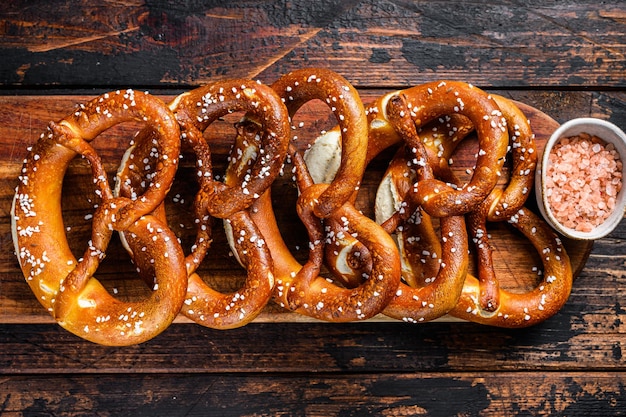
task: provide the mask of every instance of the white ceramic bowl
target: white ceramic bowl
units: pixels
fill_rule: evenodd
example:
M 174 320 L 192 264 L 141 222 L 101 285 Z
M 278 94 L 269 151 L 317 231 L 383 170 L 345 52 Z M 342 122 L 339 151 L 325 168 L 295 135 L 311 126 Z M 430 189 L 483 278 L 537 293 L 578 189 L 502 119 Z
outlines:
M 626 184 L 622 183 L 622 187 L 618 194 L 615 208 L 609 217 L 601 224 L 596 227 L 590 232 L 583 232 L 565 227 L 558 222 L 552 213 L 545 192 L 545 171 L 541 168 L 547 166 L 549 155 L 554 145 L 563 137 L 575 136 L 580 133 L 586 133 L 597 136 L 607 143 L 612 143 L 619 154 L 622 164 L 622 181 L 626 181 L 626 134 L 614 124 L 600 119 L 592 118 L 577 118 L 562 124 L 551 136 L 546 145 L 538 164 L 537 173 L 535 180 L 535 191 L 539 210 L 548 223 L 556 230 L 563 235 L 577 240 L 594 240 L 608 235 L 622 220 L 626 203 Z

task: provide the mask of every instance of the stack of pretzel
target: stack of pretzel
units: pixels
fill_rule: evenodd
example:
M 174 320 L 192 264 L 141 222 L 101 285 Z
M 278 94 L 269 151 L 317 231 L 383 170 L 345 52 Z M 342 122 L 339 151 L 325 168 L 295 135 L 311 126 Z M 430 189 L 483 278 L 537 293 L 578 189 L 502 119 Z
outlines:
M 269 87 L 257 81 L 239 79 L 220 81 L 183 93 L 168 104 L 151 95 L 130 90 L 111 92 L 86 103 L 49 128 L 31 148 L 22 168 L 12 210 L 12 227 L 17 258 L 31 290 L 60 325 L 82 338 L 104 345 L 129 345 L 144 342 L 166 329 L 179 313 L 210 329 L 230 329 L 250 323 L 271 301 L 295 313 L 330 322 L 358 321 L 381 315 L 408 322 L 426 322 L 445 316 L 502 327 L 522 327 L 536 324 L 555 314 L 567 300 L 573 283 L 570 261 L 558 236 L 525 205 L 532 187 L 537 157 L 533 134 L 525 116 L 511 101 L 462 82 L 446 81 L 428 83 L 388 94 L 365 106 L 353 86 L 341 76 L 326 69 L 303 69 L 287 74 Z M 488 229 L 489 222 L 509 222 L 534 245 L 543 262 L 543 280 L 531 291 L 520 295 L 501 288 L 494 272 Z M 77 259 L 70 249 L 61 211 L 62 182 L 68 166 L 79 155 L 88 162 L 99 202 L 93 214 L 91 238 L 83 255 Z M 169 225 L 164 200 L 172 186 L 183 150 L 194 155 L 197 192 L 193 206 L 196 231 L 194 246 L 185 249 Z M 94 276 L 116 231 L 151 292 L 145 299 L 126 302 L 112 296 Z M 292 165 L 298 194 L 296 211 L 309 236 L 308 259 L 302 265 L 283 240 L 270 195 L 273 184 L 287 163 Z M 248 275 L 239 291 L 224 294 L 210 287 L 197 271 L 210 249 L 215 218 L 222 220 L 233 253 Z M 116 175 L 114 188 L 91 140 L 118 123 L 135 120 L 146 126 L 134 136 Z M 305 153 L 291 142 L 293 115 L 312 99 L 326 103 L 338 121 L 336 127 L 317 138 Z M 203 132 L 218 119 L 235 112 L 242 113 L 224 177 L 218 180 L 212 169 L 211 146 Z M 364 215 L 354 206 L 367 164 L 387 149 L 397 149 L 375 195 L 375 220 Z M 477 136 L 479 148 L 470 180 L 463 184 L 448 163 L 458 144 L 472 132 Z M 497 186 L 506 158 L 512 159 L 512 172 L 506 186 Z M 476 256 L 476 277 L 468 272 L 469 256 Z

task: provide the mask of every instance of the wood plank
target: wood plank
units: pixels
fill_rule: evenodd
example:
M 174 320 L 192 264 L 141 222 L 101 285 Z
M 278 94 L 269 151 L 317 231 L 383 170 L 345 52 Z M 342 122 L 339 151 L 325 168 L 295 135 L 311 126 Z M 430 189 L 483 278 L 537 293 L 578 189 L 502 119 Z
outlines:
M 5 86 L 48 86 L 77 87 L 126 86 L 140 88 L 163 86 L 197 85 L 215 79 L 229 77 L 263 78 L 270 81 L 295 68 L 318 66 L 336 69 L 360 88 L 410 85 L 434 79 L 459 79 L 485 87 L 519 87 L 531 85 L 557 87 L 624 87 L 625 60 L 626 6 L 621 2 L 604 3 L 601 8 L 591 0 L 504 3 L 478 2 L 459 3 L 442 1 L 350 1 L 328 0 L 320 3 L 301 0 L 286 2 L 196 2 L 183 8 L 164 0 L 100 5 L 83 0 L 69 4 L 46 3 L 33 7 L 25 0 L 4 4 L 0 13 L 0 54 L 5 58 L 0 63 L 0 78 Z
M 276 416 L 397 416 L 434 415 L 493 416 L 556 415 L 571 416 L 619 416 L 626 408 L 626 373 L 597 374 L 589 373 L 547 373 L 539 376 L 533 373 L 505 372 L 497 374 L 447 373 L 422 373 L 334 375 L 315 374 L 299 375 L 258 375 L 200 374 L 140 375 L 101 375 L 76 377 L 35 375 L 4 377 L 0 386 L 0 411 L 3 416 L 38 415 L 94 415 L 241 416 L 271 415 Z
M 0 151 L 1 174 L 5 180 L 0 185 L 0 201 L 5 221 L 1 224 L 4 250 L 0 256 L 4 266 L 2 281 L 4 289 L 0 295 L 0 322 L 13 323 L 51 322 L 51 317 L 40 307 L 24 283 L 13 252 L 8 218 L 11 201 L 27 145 L 34 142 L 50 120 L 58 120 L 71 111 L 75 103 L 92 99 L 85 96 L 0 96 L 0 140 L 4 141 Z M 504 288 L 531 288 L 537 275 L 530 273 L 532 266 L 542 266 L 529 243 L 510 231 L 506 225 L 498 224 L 491 231 L 496 252 L 496 269 Z M 68 169 L 63 203 L 65 223 L 70 229 L 68 239 L 75 253 L 80 255 L 90 237 L 90 223 L 84 219 L 93 211 L 91 182 L 87 165 L 78 161 Z M 217 230 L 213 237 L 214 242 L 208 258 L 199 272 L 216 288 L 226 291 L 235 291 L 245 277 L 245 273 L 230 254 L 223 232 Z M 109 248 L 107 257 L 99 269 L 99 279 L 112 291 L 128 297 L 140 297 L 145 286 L 137 284 L 134 268 L 119 241 L 114 241 Z M 275 197 L 278 216 L 287 224 L 285 238 L 300 259 L 306 258 L 307 237 L 294 212 L 296 191 L 288 178 L 282 178 L 275 187 Z M 107 163 L 112 177 L 132 135 L 140 126 L 130 123 L 121 125 L 103 134 L 97 141 L 100 154 Z M 187 205 L 171 204 L 170 224 L 185 242 L 193 237 L 193 224 L 185 224 L 192 216 L 189 209 L 194 195 L 185 181 L 175 183 L 170 195 L 180 195 L 187 201 Z M 297 145 L 304 149 L 320 130 L 331 128 L 335 122 L 329 121 L 328 110 L 320 103 L 313 103 L 298 114 L 305 126 Z M 216 159 L 214 163 L 218 170 L 230 147 L 229 139 L 232 135 L 232 123 L 238 116 L 213 125 L 207 135 Z M 386 168 L 386 160 L 373 163 L 364 179 L 358 205 L 367 215 L 372 216 L 371 202 L 380 177 Z M 524 109 L 533 122 L 539 148 L 555 127 L 557 123 L 544 113 L 525 105 Z M 577 273 L 582 268 L 591 248 L 588 243 L 568 241 L 566 245 Z M 257 320 L 266 322 L 307 320 L 306 318 L 289 313 L 271 304 Z M 471 166 L 474 151 L 469 147 L 461 150 L 454 160 L 465 161 L 458 169 L 463 176 L 466 165 Z M 193 177 L 193 160 L 181 164 L 181 175 L 188 179 Z M 378 96 L 381 91 L 363 90 L 363 100 L 367 102 Z M 184 322 L 189 320 L 181 316 L 176 322 Z M 173 96 L 161 96 L 168 102 Z M 378 316 L 378 320 L 386 320 L 385 316 Z

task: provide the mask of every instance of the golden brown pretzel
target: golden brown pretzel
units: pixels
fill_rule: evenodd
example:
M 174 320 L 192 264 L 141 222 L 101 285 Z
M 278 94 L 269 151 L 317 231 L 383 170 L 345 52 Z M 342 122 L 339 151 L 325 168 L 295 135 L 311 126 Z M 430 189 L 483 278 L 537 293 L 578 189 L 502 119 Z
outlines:
M 510 140 L 511 168 L 510 178 L 504 188 L 498 186 L 471 212 L 467 214 L 468 222 L 475 245 L 478 262 L 478 275 L 481 285 L 480 303 L 486 311 L 496 309 L 498 304 L 499 285 L 493 269 L 491 250 L 487 232 L 487 221 L 506 221 L 523 206 L 532 188 L 537 157 L 533 134 L 527 118 L 512 101 L 497 95 L 492 95 L 501 111 L 501 115 L 505 118 Z M 425 131 L 420 134 L 420 142 L 424 143 L 427 150 L 429 165 L 435 168 L 437 174 L 453 184 L 460 184 L 447 162 L 453 153 L 459 140 L 472 130 L 472 126 L 461 120 L 457 120 L 453 127 L 453 131 L 443 137 L 433 131 Z M 412 124 L 405 121 L 405 123 L 395 122 L 393 126 L 400 127 L 406 137 L 415 136 L 405 132 L 412 130 Z M 393 108 L 394 103 L 390 101 L 388 107 Z M 442 126 L 436 126 L 437 132 Z
M 308 168 L 295 146 L 290 146 L 290 154 L 294 167 L 300 194 L 297 207 L 299 215 L 309 234 L 310 243 L 309 260 L 302 266 L 294 257 L 283 240 L 273 212 L 271 196 L 269 191 L 256 201 L 250 210 L 254 220 L 259 226 L 274 259 L 276 282 L 275 299 L 282 306 L 308 316 L 323 320 L 340 322 L 367 319 L 380 312 L 393 294 L 398 284 L 400 275 L 400 264 L 397 251 L 393 242 L 372 220 L 366 218 L 348 201 L 360 183 L 365 157 L 367 128 L 364 110 L 355 90 L 345 79 L 332 71 L 317 69 L 307 69 L 288 74 L 272 85 L 281 95 L 292 115 L 308 100 L 319 99 L 328 104 L 341 126 L 342 147 L 346 150 L 337 175 L 329 184 L 314 184 L 308 173 Z M 338 286 L 320 275 L 323 258 L 323 249 L 326 237 L 322 219 L 326 222 L 341 222 L 341 234 L 354 234 L 367 250 L 372 260 L 368 279 L 355 288 L 349 289 Z
M 521 111 L 512 102 L 502 97 L 494 96 L 506 119 L 511 138 L 512 172 L 508 183 L 504 190 L 496 188 L 479 204 L 477 209 L 467 214 L 470 228 L 477 252 L 479 280 L 468 274 L 459 301 L 450 314 L 463 319 L 502 327 L 519 327 L 528 326 L 541 322 L 558 311 L 567 299 L 571 289 L 572 275 L 568 257 L 559 239 L 543 221 L 523 206 L 532 187 L 536 162 L 536 155 L 533 135 L 527 120 Z M 545 256 L 543 260 L 546 278 L 536 289 L 526 294 L 517 294 L 501 289 L 493 271 L 490 246 L 487 230 L 487 221 L 501 221 L 506 218 L 531 241 L 537 250 Z M 440 163 L 437 170 L 444 171 L 450 168 Z M 445 176 L 454 182 L 454 176 L 449 172 Z M 404 129 L 399 130 L 406 132 L 410 125 L 405 125 Z M 428 232 L 422 231 L 422 236 L 428 236 Z M 445 247 L 440 253 L 446 255 Z
M 225 80 L 208 85 L 192 91 L 174 100 L 170 105 L 183 128 L 183 142 L 195 155 L 199 190 L 195 197 L 194 212 L 197 232 L 195 242 L 186 259 L 186 266 L 189 277 L 187 295 L 181 313 L 197 323 L 207 327 L 225 329 L 243 326 L 255 318 L 263 309 L 271 297 L 274 286 L 273 268 L 271 256 L 262 236 L 246 210 L 240 209 L 242 201 L 228 202 L 228 207 L 216 205 L 215 201 L 221 201 L 223 193 L 230 192 L 232 198 L 247 197 L 250 204 L 253 198 L 243 190 L 251 190 L 255 193 L 262 193 L 281 168 L 287 147 L 289 127 L 287 110 L 273 90 L 268 86 L 245 80 Z M 211 243 L 212 217 L 223 217 L 230 236 L 234 252 L 240 262 L 247 270 L 247 279 L 236 292 L 222 293 L 210 287 L 196 271 L 203 260 Z M 230 175 L 224 183 L 213 179 L 210 147 L 201 133 L 217 118 L 238 110 L 246 111 L 248 119 L 237 124 L 237 139 L 230 156 L 232 165 L 242 170 L 235 175 Z M 150 132 L 143 132 L 127 161 L 133 161 L 131 170 L 129 163 L 118 173 L 121 192 L 126 195 L 136 193 L 146 175 L 145 165 L 152 166 L 150 159 Z M 190 115 L 195 111 L 201 111 L 202 119 L 192 120 Z M 137 262 L 141 270 L 150 269 L 150 265 Z M 214 103 L 210 98 L 219 93 L 220 99 Z M 165 222 L 165 211 L 161 209 L 158 214 Z M 251 86 L 242 90 L 242 84 Z
M 453 114 L 461 114 L 470 119 L 479 138 L 479 147 L 475 170 L 469 183 L 461 188 L 435 178 L 421 181 L 415 194 L 424 210 L 435 217 L 442 217 L 465 214 L 473 210 L 494 189 L 503 166 L 508 144 L 508 137 L 506 123 L 498 106 L 491 96 L 477 88 L 465 83 L 453 81 L 439 81 L 420 85 L 386 95 L 378 99 L 368 110 L 370 147 L 367 155 L 376 155 L 383 149 L 399 142 L 402 138 L 388 118 L 389 105 L 398 106 L 394 101 L 403 101 L 402 107 L 409 110 L 403 117 L 410 118 L 418 129 L 432 121 Z
M 493 96 L 506 119 L 511 139 L 512 168 L 508 184 L 504 189 L 496 188 L 478 205 L 477 209 L 467 214 L 470 228 L 477 252 L 479 279 L 467 274 L 458 304 L 450 311 L 450 315 L 467 320 L 503 327 L 521 327 L 528 326 L 541 322 L 559 310 L 568 298 L 572 283 L 572 274 L 568 257 L 557 235 L 539 218 L 523 206 L 532 187 L 536 162 L 536 154 L 532 131 L 525 116 L 513 103 L 503 97 Z M 544 280 L 537 288 L 526 294 L 517 294 L 500 288 L 497 279 L 494 275 L 487 229 L 487 221 L 501 221 L 505 219 L 524 234 L 543 257 L 544 269 Z M 437 170 L 454 184 L 456 180 L 445 163 L 440 163 Z M 406 132 L 411 125 L 407 124 L 400 131 Z M 449 143 L 445 146 L 453 147 L 454 143 Z M 450 151 L 444 150 L 443 154 L 450 154 Z M 445 254 L 446 248 L 439 253 Z
M 182 305 L 186 288 L 186 275 L 183 262 L 184 255 L 174 235 L 167 226 L 149 214 L 160 203 L 170 187 L 178 163 L 180 131 L 172 113 L 161 101 L 147 94 L 127 90 L 105 94 L 80 107 L 71 115 L 56 123 L 51 123 L 49 129 L 32 148 L 25 161 L 12 208 L 12 228 L 16 252 L 27 281 L 39 301 L 64 328 L 79 336 L 96 343 L 107 345 L 129 345 L 143 342 L 162 332 L 173 320 Z M 114 197 L 100 158 L 89 142 L 113 125 L 130 120 L 145 122 L 156 135 L 159 167 L 141 195 L 136 196 L 135 200 Z M 144 259 L 154 262 L 155 285 L 148 299 L 134 302 L 123 302 L 112 297 L 93 275 L 103 257 L 114 229 L 137 235 L 136 248 Z M 82 258 L 77 260 L 70 250 L 61 213 L 61 199 L 63 178 L 69 163 L 78 155 L 85 157 L 91 166 L 94 183 L 101 202 L 94 214 L 92 237 Z

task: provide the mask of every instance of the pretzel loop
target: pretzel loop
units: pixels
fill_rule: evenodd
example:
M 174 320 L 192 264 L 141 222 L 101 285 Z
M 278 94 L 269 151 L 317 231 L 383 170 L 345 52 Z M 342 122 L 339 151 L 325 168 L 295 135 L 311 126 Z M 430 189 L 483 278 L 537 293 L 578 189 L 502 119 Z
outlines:
M 481 302 L 481 286 L 479 280 L 471 275 L 467 275 L 462 294 L 456 307 L 449 313 L 453 316 L 466 320 L 501 327 L 527 327 L 541 322 L 552 316 L 564 305 L 568 298 L 572 287 L 572 271 L 568 256 L 559 237 L 555 233 L 543 220 L 526 208 L 522 208 L 515 215 L 510 218 L 509 223 L 521 232 L 532 244 L 541 257 L 543 265 L 543 279 L 535 288 L 524 294 L 515 293 L 499 288 L 499 302 L 495 308 L 484 308 Z
M 154 280 L 155 284 L 149 296 L 141 301 L 124 302 L 114 298 L 93 276 L 96 261 L 81 261 L 62 281 L 54 303 L 54 315 L 61 326 L 86 339 L 99 344 L 108 345 L 133 345 L 150 339 L 165 330 L 177 315 L 181 307 L 186 288 L 186 274 L 184 268 L 184 256 L 174 234 L 156 218 L 148 215 L 142 217 L 124 231 L 137 237 L 131 241 L 130 249 L 136 258 L 144 258 L 144 263 L 152 263 L 155 276 Z M 94 259 L 105 256 L 96 246 L 91 246 L 87 249 L 92 257 L 86 259 Z M 101 330 L 106 326 L 106 331 Z
M 329 186 L 319 197 L 314 208 L 315 215 L 320 218 L 326 218 L 350 198 L 359 188 L 362 176 L 365 169 L 365 160 L 367 145 L 367 125 L 364 107 L 356 90 L 345 78 L 332 71 L 319 68 L 297 70 L 285 75 L 275 82 L 271 87 L 281 96 L 287 107 L 291 117 L 308 101 L 319 99 L 329 107 L 337 119 L 338 126 L 325 135 L 329 140 L 341 143 L 340 161 L 333 178 L 327 179 L 316 179 L 316 182 L 326 182 Z M 326 159 L 317 162 L 324 165 L 332 161 Z M 311 157 L 306 162 L 311 165 Z
M 155 142 L 155 148 L 159 155 L 158 162 L 158 167 L 149 185 L 142 196 L 138 196 L 133 203 L 126 206 L 117 216 L 118 230 L 124 230 L 140 216 L 151 212 L 162 201 L 169 190 L 177 169 L 178 157 L 180 151 L 179 128 L 173 115 L 166 107 L 153 105 L 156 99 L 147 93 L 136 92 L 129 90 L 107 93 L 97 99 L 91 101 L 60 123 L 66 126 L 83 139 L 89 141 L 105 130 L 116 124 L 126 121 L 135 120 L 148 124 L 158 138 Z

